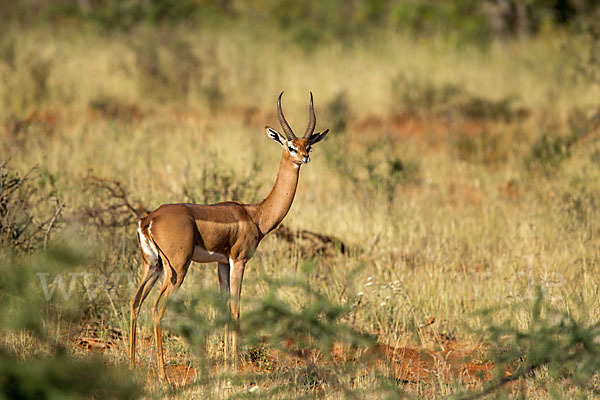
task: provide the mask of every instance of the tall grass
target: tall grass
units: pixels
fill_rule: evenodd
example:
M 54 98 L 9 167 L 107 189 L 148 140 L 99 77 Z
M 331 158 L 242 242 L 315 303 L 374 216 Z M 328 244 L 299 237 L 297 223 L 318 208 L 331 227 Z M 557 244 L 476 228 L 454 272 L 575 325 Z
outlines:
M 327 304 L 347 306 L 337 322 L 352 326 L 353 332 L 376 335 L 379 344 L 437 350 L 457 345 L 474 350 L 489 341 L 488 321 L 476 311 L 501 304 L 532 303 L 539 285 L 551 305 L 588 327 L 598 321 L 599 231 L 597 209 L 600 199 L 600 143 L 597 132 L 598 86 L 570 78 L 576 69 L 575 60 L 564 58 L 560 47 L 572 38 L 561 34 L 516 42 L 494 42 L 487 51 L 455 47 L 435 38 L 415 40 L 398 33 L 378 33 L 354 45 L 334 44 L 307 50 L 284 33 L 274 35 L 268 27 L 250 31 L 236 26 L 226 30 L 170 28 L 165 31 L 96 32 L 93 28 L 74 34 L 73 30 L 42 27 L 26 31 L 7 31 L 0 56 L 1 158 L 22 175 L 36 164 L 41 172 L 38 193 L 60 198 L 66 205 L 60 220 L 101 249 L 84 266 L 85 272 L 106 280 L 107 293 L 91 300 L 82 284 L 77 293 L 83 315 L 126 330 L 131 283 L 117 279 L 117 273 L 140 274 L 133 216 L 115 227 L 90 217 L 86 210 L 105 206 L 103 192 L 87 183 L 90 176 L 119 180 L 137 207 L 151 209 L 165 202 L 230 200 L 255 201 L 266 195 L 274 181 L 281 150 L 268 144 L 262 126 L 276 123 L 275 98 L 285 88 L 285 112 L 295 129 L 303 129 L 309 90 L 313 90 L 319 127 L 337 127 L 313 152 L 312 162 L 302 168 L 298 192 L 285 225 L 338 236 L 352 249 L 345 254 L 317 254 L 273 236 L 267 237 L 247 269 L 242 297 L 242 320 L 248 312 L 247 324 L 257 320 L 252 299 L 270 298 L 273 282 L 295 274 L 309 259 L 314 266 L 305 272 L 306 284 Z M 380 380 L 376 373 L 355 376 L 331 370 L 261 376 L 262 387 L 281 388 L 283 396 L 308 394 L 344 398 L 343 386 L 367 391 L 391 379 Z M 179 294 L 186 308 L 213 321 L 218 311 L 195 299 L 200 288 L 217 287 L 213 265 L 194 266 Z M 167 340 L 168 359 L 179 363 L 201 357 L 177 339 L 200 327 L 171 309 L 166 313 L 173 340 Z M 552 375 L 527 384 L 527 397 L 544 397 L 548 386 L 560 393 L 588 393 L 589 387 L 572 387 L 564 377 Z M 245 393 L 256 376 L 230 386 L 216 374 L 217 390 L 211 392 L 204 383 L 178 390 L 200 398 Z M 287 314 L 295 322 L 314 300 L 305 291 L 282 286 L 276 299 L 291 306 Z M 439 381 L 400 384 L 409 394 L 443 396 L 461 388 L 461 382 Z M 527 308 L 498 309 L 493 320 L 512 320 L 516 329 L 526 329 L 533 320 Z M 209 364 L 219 360 L 219 339 L 214 334 L 200 349 L 208 352 Z M 55 206 L 42 203 L 30 204 L 35 213 L 52 216 Z M 142 336 L 151 336 L 149 313 L 142 311 Z M 154 361 L 150 350 L 141 357 L 143 368 L 152 368 Z M 245 354 L 260 360 L 261 347 L 251 347 Z M 124 351 L 107 354 L 116 363 L 124 362 Z M 163 393 L 149 373 L 149 392 Z M 176 329 L 181 320 L 189 324 L 184 331 Z M 319 345 L 321 335 L 310 331 Z M 343 385 L 332 385 L 335 375 Z

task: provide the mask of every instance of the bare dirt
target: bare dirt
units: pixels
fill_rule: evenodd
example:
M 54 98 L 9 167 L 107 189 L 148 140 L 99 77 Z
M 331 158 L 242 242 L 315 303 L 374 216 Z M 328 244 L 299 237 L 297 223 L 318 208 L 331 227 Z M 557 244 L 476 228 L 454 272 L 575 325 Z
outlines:
M 439 383 L 447 383 L 458 381 L 468 385 L 481 383 L 491 379 L 494 365 L 481 359 L 484 349 L 470 346 L 454 341 L 446 342 L 444 350 L 430 350 L 421 348 L 397 347 L 381 344 L 371 351 L 361 351 L 351 350 L 335 344 L 329 357 L 324 357 L 314 350 L 297 349 L 292 341 L 288 341 L 284 351 L 262 347 L 258 356 L 250 354 L 245 355 L 240 363 L 240 373 L 272 373 L 293 368 L 323 367 L 355 361 L 358 354 L 366 360 L 366 374 L 370 368 L 379 368 L 393 371 L 395 380 L 400 384 L 405 385 Z M 113 351 L 126 354 L 128 346 L 127 340 L 121 336 L 105 338 L 98 337 L 97 333 L 88 331 L 88 336 L 75 338 L 74 343 L 76 351 L 95 352 L 104 352 Z M 166 359 L 172 361 L 166 368 L 170 383 L 179 386 L 184 386 L 193 382 L 197 376 L 197 370 L 189 363 L 172 354 L 165 354 Z M 151 337 L 138 338 L 137 348 L 138 354 L 147 354 L 152 351 L 152 364 L 155 359 L 155 347 Z M 154 373 L 154 365 L 149 365 L 149 373 Z M 217 369 L 216 363 L 212 369 Z

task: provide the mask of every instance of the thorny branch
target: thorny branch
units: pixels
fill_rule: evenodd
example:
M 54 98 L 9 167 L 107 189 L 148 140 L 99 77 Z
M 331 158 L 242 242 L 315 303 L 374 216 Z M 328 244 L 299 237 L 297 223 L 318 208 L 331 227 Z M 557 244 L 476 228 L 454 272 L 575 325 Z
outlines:
M 138 200 L 132 200 L 129 194 L 120 181 L 90 175 L 85 178 L 86 190 L 96 189 L 96 191 L 91 197 L 91 204 L 84 208 L 84 212 L 96 225 L 109 228 L 113 228 L 125 226 L 135 223 L 136 220 L 148 214 L 149 210 Z
M 42 193 L 34 182 L 36 167 L 32 168 L 23 176 L 9 168 L 7 162 L 2 162 L 0 166 L 0 244 L 8 243 L 12 246 L 27 251 L 35 248 L 40 243 L 46 246 L 50 233 L 56 226 L 64 205 L 56 198 L 58 208 L 53 216 L 44 221 L 39 221 L 40 216 L 34 213 L 35 206 L 49 200 L 48 196 Z

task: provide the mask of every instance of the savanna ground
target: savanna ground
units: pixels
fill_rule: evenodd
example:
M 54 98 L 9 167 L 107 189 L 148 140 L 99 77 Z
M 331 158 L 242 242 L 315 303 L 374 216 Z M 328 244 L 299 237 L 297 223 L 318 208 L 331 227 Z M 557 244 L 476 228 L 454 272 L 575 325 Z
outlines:
M 492 40 L 486 48 L 459 46 L 440 37 L 417 38 L 398 32 L 374 32 L 352 45 L 333 41 L 307 49 L 282 32 L 236 25 L 223 28 L 142 27 L 108 33 L 95 27 L 46 26 L 4 29 L 0 51 L 0 121 L 2 264 L 2 386 L 8 399 L 17 387 L 27 391 L 30 370 L 50 369 L 38 385 L 60 386 L 80 377 L 82 389 L 97 385 L 97 397 L 324 397 L 328 398 L 433 397 L 501 394 L 511 398 L 592 397 L 598 393 L 599 343 L 600 235 L 597 208 L 600 204 L 600 91 L 594 76 L 593 41 L 563 30 L 518 40 Z M 216 265 L 194 265 L 162 322 L 171 389 L 157 382 L 151 311 L 156 289 L 143 306 L 138 330 L 138 370 L 126 371 L 130 298 L 142 273 L 135 232 L 137 217 L 165 202 L 259 201 L 273 185 L 281 152 L 263 133 L 266 124 L 279 128 L 274 105 L 282 89 L 285 115 L 298 132 L 304 130 L 309 91 L 314 92 L 318 129 L 331 128 L 328 138 L 313 149 L 310 165 L 303 166 L 296 198 L 280 232 L 268 235 L 247 267 L 242 295 L 241 328 L 243 343 L 239 374 L 223 365 L 221 330 L 227 321 L 217 290 Z

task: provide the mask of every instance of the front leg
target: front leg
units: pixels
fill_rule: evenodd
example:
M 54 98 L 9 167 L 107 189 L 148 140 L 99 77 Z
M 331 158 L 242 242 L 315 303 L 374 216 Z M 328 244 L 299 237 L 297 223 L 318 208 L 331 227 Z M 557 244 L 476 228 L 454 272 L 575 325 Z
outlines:
M 230 266 L 230 263 L 224 263 L 218 262 L 218 275 L 221 295 L 223 300 L 227 302 L 229 308 L 230 294 L 230 277 L 232 266 Z M 227 322 L 224 327 L 224 354 L 226 360 L 230 358 L 230 344 L 229 329 L 229 325 Z
M 238 355 L 239 318 L 240 312 L 240 302 L 242 283 L 246 263 L 245 259 L 240 261 L 234 261 L 230 280 L 231 288 L 231 292 L 230 307 L 234 325 L 232 335 L 231 334 L 232 342 L 233 358 L 235 369 L 237 369 Z

